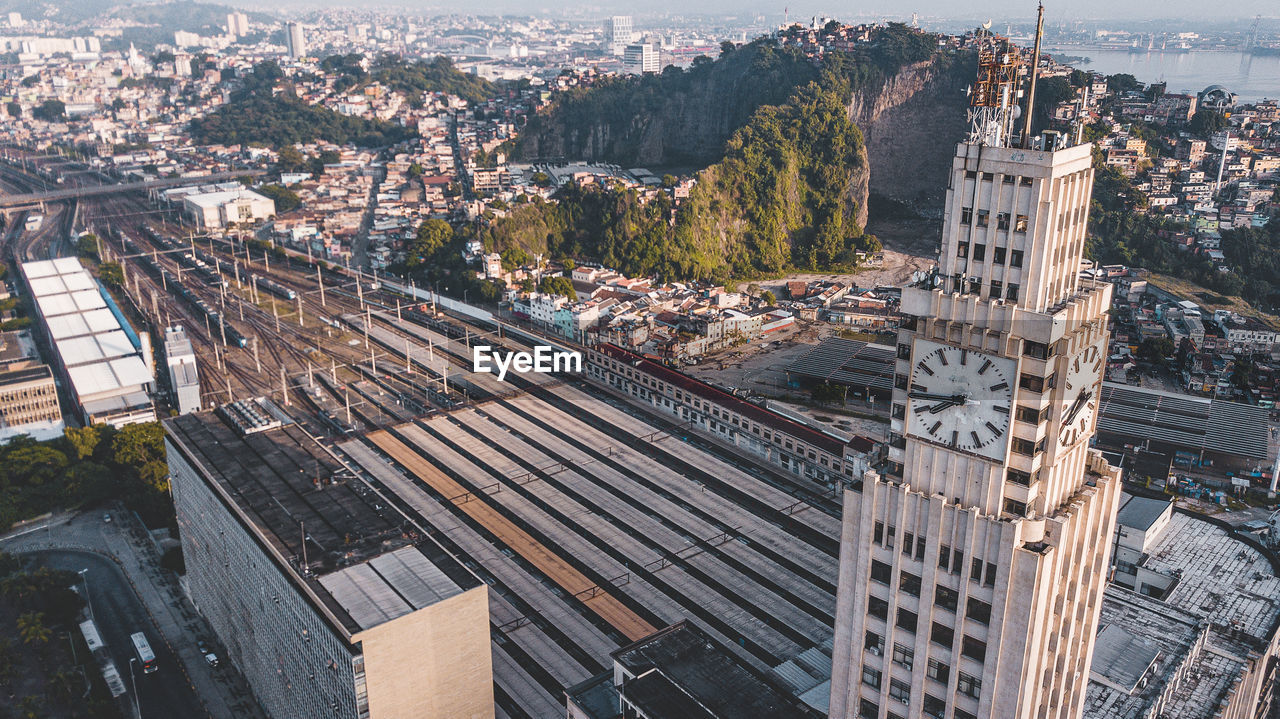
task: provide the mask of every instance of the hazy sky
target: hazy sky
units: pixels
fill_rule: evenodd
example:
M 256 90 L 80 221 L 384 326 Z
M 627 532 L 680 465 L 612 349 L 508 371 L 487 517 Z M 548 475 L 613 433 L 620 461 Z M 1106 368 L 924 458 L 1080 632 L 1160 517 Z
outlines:
M 393 4 L 405 6 L 428 6 L 462 12 L 526 12 L 559 11 L 574 15 L 611 12 L 628 12 L 637 16 L 656 13 L 764 13 L 781 15 L 784 7 L 788 7 L 793 17 L 818 14 L 845 17 L 872 15 L 909 16 L 913 11 L 925 15 L 957 18 L 982 17 L 1010 20 L 1035 16 L 1036 0 L 856 0 L 841 2 L 826 0 L 702 0 L 694 4 L 683 0 L 596 0 L 592 3 L 561 0 L 489 0 L 479 4 L 466 0 L 435 0 L 425 3 L 408 0 L 391 0 Z M 1260 15 L 1280 18 L 1280 1 L 1271 0 L 1047 0 L 1046 16 L 1049 20 L 1084 19 L 1240 18 Z M 340 0 L 323 0 L 326 5 L 350 4 Z

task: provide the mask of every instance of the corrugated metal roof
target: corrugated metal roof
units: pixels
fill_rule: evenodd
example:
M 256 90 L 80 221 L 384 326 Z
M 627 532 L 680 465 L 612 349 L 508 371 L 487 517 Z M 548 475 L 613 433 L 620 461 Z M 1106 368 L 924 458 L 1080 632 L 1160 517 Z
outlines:
M 1262 460 L 1268 459 L 1269 410 L 1251 405 L 1116 384 L 1103 383 L 1097 431 L 1142 440 L 1152 440 L 1192 451 L 1204 450 Z
M 405 547 L 360 564 L 351 566 L 319 578 L 320 582 L 359 625 L 361 629 L 368 629 L 461 593 L 461 588 L 448 577 L 415 547 Z

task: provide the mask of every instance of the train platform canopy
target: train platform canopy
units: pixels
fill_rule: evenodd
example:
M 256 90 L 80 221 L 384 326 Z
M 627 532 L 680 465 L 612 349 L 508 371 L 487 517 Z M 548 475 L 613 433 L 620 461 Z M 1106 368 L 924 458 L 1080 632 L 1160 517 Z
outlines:
M 893 388 L 895 351 L 892 347 L 836 337 L 832 337 L 821 342 L 786 368 L 787 373 L 814 380 L 843 385 L 866 387 L 891 394 Z
M 154 377 L 141 348 L 141 344 L 90 273 L 74 257 L 23 263 L 21 270 L 33 297 L 42 327 L 56 355 L 56 368 L 74 392 L 74 400 L 86 422 L 104 421 L 118 425 L 155 418 L 148 394 L 154 385 Z
M 1183 450 L 1235 456 L 1246 459 L 1264 461 L 1268 459 L 1269 411 L 1265 408 L 1239 403 L 1111 383 L 1103 383 L 1099 411 L 1098 432 L 1137 443 L 1149 440 Z

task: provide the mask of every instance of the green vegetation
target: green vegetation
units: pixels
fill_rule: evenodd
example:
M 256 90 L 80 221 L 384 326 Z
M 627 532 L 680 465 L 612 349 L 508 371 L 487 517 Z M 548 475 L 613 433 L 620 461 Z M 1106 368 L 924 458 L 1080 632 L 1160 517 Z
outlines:
M 32 114 L 34 118 L 49 121 L 57 121 L 65 118 L 65 105 L 61 100 L 51 99 L 45 101 L 33 110 Z
M 439 92 L 454 95 L 473 103 L 479 103 L 498 95 L 498 87 L 482 77 L 458 71 L 448 57 L 441 55 L 430 60 L 422 59 L 410 61 L 393 54 L 383 54 L 373 61 L 368 71 L 364 69 L 365 56 L 357 52 L 344 55 L 335 55 L 324 58 L 321 63 L 322 70 L 337 76 L 334 87 L 340 92 L 357 89 L 375 81 L 396 91 L 404 93 L 414 106 L 421 106 L 423 94 Z
M 98 269 L 99 277 L 103 284 L 111 288 L 117 288 L 121 286 L 124 280 L 123 269 L 119 263 L 115 262 L 107 262 L 101 264 Z
M 570 279 L 563 276 L 544 277 L 538 287 L 539 292 L 555 295 L 565 296 L 571 301 L 577 302 L 578 298 L 577 293 Z
M 76 251 L 79 257 L 97 261 L 98 257 L 98 238 L 95 234 L 87 233 L 76 239 Z
M 322 106 L 311 105 L 298 98 L 290 86 L 284 86 L 277 95 L 273 91 L 284 75 L 273 61 L 264 61 L 244 78 L 244 88 L 227 103 L 205 117 L 192 120 L 190 127 L 191 136 L 197 144 L 248 144 L 280 147 L 323 139 L 340 145 L 349 143 L 364 147 L 387 146 L 407 139 L 414 134 L 405 127 L 384 121 L 345 116 Z
M 502 252 L 515 248 L 556 258 L 589 257 L 634 276 L 655 274 L 666 279 L 708 279 L 722 281 L 732 276 L 755 276 L 798 268 L 853 266 L 857 250 L 879 250 L 879 243 L 858 225 L 853 173 L 866 171 L 866 158 L 860 130 L 849 120 L 844 101 L 849 92 L 847 80 L 832 73 L 825 88 L 816 82 L 804 86 L 784 106 L 764 106 L 727 144 L 723 161 L 702 171 L 687 201 L 677 208 L 666 193 L 645 204 L 634 190 L 569 184 L 557 191 L 554 204 L 536 200 L 519 206 L 484 230 L 485 246 Z
M 859 251 L 879 250 L 879 242 L 860 227 L 868 168 L 862 134 L 849 117 L 848 103 L 852 94 L 876 90 L 905 64 L 935 58 L 936 37 L 892 23 L 856 52 L 831 52 L 816 65 L 795 48 L 764 38 L 738 48 L 722 48 L 720 59 L 698 58 L 687 72 L 668 66 L 661 74 L 607 79 L 588 89 L 575 89 L 561 95 L 548 112 L 532 118 L 513 153 L 529 157 L 557 148 L 573 156 L 589 144 L 595 157 L 631 166 L 655 137 L 662 142 L 663 161 L 705 164 L 687 200 L 677 208 L 665 194 L 645 204 L 634 191 L 608 187 L 562 187 L 551 204 L 535 201 L 522 204 L 480 232 L 488 248 L 502 252 L 515 248 L 556 258 L 589 257 L 629 274 L 716 281 L 781 273 L 788 270 L 853 267 Z M 696 137 L 682 137 L 679 118 L 692 115 L 712 127 Z
M 0 682 L 8 700 L 0 706 L 0 717 L 17 717 L 116 718 L 120 716 L 76 626 L 84 601 L 73 588 L 81 580 L 74 572 L 30 567 L 22 557 L 0 553 Z
M 121 498 L 151 526 L 165 526 L 172 523 L 173 510 L 167 493 L 168 484 L 162 426 L 158 423 L 133 424 L 119 430 L 103 425 L 80 428 L 67 428 L 62 438 L 39 443 L 27 437 L 17 437 L 0 449 L 0 528 L 6 528 L 16 521 L 51 511 Z
M 275 204 L 276 213 L 281 214 L 286 213 L 298 207 L 301 203 L 300 199 L 296 193 L 288 188 L 278 184 L 265 184 L 257 190 L 265 196 L 272 198 Z
M 1212 110 L 1203 108 L 1196 111 L 1186 127 L 1189 131 L 1198 135 L 1207 137 L 1226 129 L 1229 125 L 1229 121 L 1221 114 Z

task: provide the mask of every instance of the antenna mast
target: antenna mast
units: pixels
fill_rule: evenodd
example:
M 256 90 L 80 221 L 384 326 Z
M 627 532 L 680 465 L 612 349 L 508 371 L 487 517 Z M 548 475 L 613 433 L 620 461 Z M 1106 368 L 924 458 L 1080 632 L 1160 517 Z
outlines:
M 1043 28 L 1043 6 L 1041 2 L 1038 6 L 1038 16 L 1033 55 L 1031 60 L 1029 88 L 1027 97 L 1026 112 L 1020 146 L 1025 149 L 1030 147 L 1032 126 L 1033 110 L 1040 57 Z

